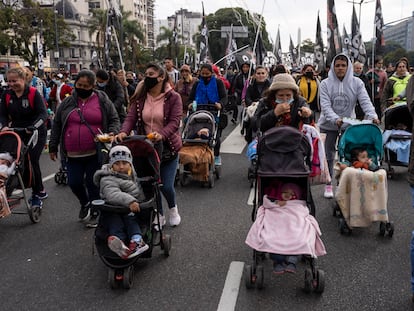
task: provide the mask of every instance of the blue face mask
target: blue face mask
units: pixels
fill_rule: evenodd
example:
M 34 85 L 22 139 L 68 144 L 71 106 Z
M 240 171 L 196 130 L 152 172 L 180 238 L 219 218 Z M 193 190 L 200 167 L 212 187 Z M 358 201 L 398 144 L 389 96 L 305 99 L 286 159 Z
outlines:
M 286 101 L 282 99 L 277 99 L 275 100 L 276 104 L 280 104 L 286 102 L 289 104 L 292 104 L 294 100 L 293 96 L 291 99 L 290 97 L 290 99 Z
M 97 82 L 97 86 L 101 88 L 105 87 L 107 84 L 106 82 L 101 82 L 103 83 Z

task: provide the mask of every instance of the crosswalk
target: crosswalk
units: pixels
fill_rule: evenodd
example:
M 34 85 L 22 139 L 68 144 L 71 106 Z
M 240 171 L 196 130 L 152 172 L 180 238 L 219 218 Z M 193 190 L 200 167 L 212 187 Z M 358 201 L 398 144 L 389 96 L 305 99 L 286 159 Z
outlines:
M 239 123 L 233 130 L 226 138 L 223 142 L 222 142 L 220 150 L 221 153 L 236 154 L 241 154 L 246 146 L 246 142 L 244 138 L 245 137 L 240 134 L 241 128 Z

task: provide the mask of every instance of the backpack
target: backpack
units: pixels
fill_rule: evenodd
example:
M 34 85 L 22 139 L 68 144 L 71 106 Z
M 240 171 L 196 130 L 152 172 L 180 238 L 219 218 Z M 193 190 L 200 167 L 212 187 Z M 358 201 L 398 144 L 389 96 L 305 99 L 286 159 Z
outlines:
M 33 108 L 34 110 L 34 102 L 35 96 L 37 89 L 34 87 L 29 87 L 29 91 L 28 96 L 29 104 L 32 110 Z M 5 99 L 6 107 L 8 107 L 10 103 L 11 96 L 10 93 L 7 92 L 5 95 Z

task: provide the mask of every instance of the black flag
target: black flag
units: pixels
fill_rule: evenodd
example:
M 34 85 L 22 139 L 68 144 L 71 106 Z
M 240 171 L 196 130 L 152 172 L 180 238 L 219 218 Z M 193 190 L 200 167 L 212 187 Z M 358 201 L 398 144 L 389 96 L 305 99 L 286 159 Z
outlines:
M 235 40 L 233 36 L 233 25 L 232 23 L 230 32 L 228 35 L 228 42 L 226 50 L 226 55 L 230 55 L 226 57 L 226 66 L 229 67 L 235 62 L 236 58 L 237 57 L 233 54 L 237 49 L 237 45 Z
M 291 36 L 290 37 L 290 43 L 289 47 L 290 59 L 292 67 L 293 67 L 297 66 L 297 62 L 298 54 L 297 49 L 294 45 Z
M 199 63 L 202 64 L 206 63 L 210 63 L 209 51 L 208 40 L 208 30 L 206 20 L 203 2 L 202 4 L 202 17 L 201 30 L 200 51 L 200 58 Z
M 376 37 L 375 54 L 377 55 L 381 55 L 384 51 L 385 43 L 383 31 L 384 24 L 381 5 L 380 0 L 376 0 L 375 20 Z
M 265 48 L 263 42 L 262 38 L 261 33 L 259 33 L 257 42 L 256 47 L 256 52 L 255 50 L 256 58 L 256 66 L 259 65 L 263 65 L 264 61 L 264 57 L 265 58 L 267 53 Z
M 366 51 L 364 43 L 362 40 L 359 24 L 356 14 L 355 7 L 353 7 L 352 22 L 352 35 L 350 54 L 351 60 L 360 62 L 363 64 L 367 63 L 366 62 Z
M 282 53 L 280 37 L 280 32 L 279 28 L 278 28 L 276 40 L 273 53 L 274 54 L 276 58 L 276 62 L 277 64 L 281 64 L 282 62 Z
M 343 27 L 342 43 L 343 51 L 344 55 L 345 53 L 348 57 L 350 55 L 351 41 L 351 39 L 348 34 L 346 30 L 345 25 Z
M 322 37 L 321 32 L 321 27 L 319 15 L 319 11 L 318 13 L 317 22 L 316 33 L 316 37 L 314 49 L 314 61 L 316 65 L 316 69 L 320 71 L 322 71 L 324 67 L 324 52 L 323 54 L 324 49 Z
M 340 37 L 338 25 L 334 0 L 327 0 L 328 4 L 327 9 L 327 55 L 326 62 L 329 66 L 336 54 L 342 52 L 342 49 Z

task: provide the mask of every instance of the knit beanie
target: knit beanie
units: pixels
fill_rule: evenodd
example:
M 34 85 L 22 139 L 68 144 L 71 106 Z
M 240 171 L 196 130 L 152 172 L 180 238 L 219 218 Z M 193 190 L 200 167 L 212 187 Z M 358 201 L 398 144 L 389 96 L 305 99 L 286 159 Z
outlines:
M 295 81 L 291 75 L 286 73 L 282 73 L 274 76 L 273 81 L 269 89 L 272 91 L 274 90 L 287 89 L 291 89 L 296 92 L 300 91 L 299 90 L 298 86 L 296 85 Z
M 132 156 L 130 151 L 128 147 L 121 145 L 117 145 L 112 148 L 111 149 L 109 153 L 109 164 L 112 166 L 115 162 L 120 161 L 125 161 L 133 165 L 132 160 Z
M 10 164 L 14 161 L 13 157 L 9 154 L 11 153 L 5 152 L 4 153 L 0 153 L 0 159 L 8 161 Z

